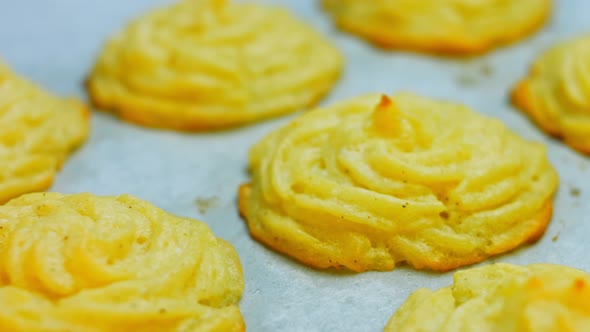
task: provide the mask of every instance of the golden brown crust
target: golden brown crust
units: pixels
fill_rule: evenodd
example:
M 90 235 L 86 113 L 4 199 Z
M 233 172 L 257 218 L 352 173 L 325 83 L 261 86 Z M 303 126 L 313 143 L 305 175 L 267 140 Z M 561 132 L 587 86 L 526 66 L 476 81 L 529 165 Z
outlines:
M 252 187 L 250 183 L 244 183 L 239 186 L 238 191 L 238 209 L 241 217 L 245 218 L 247 214 L 247 201 L 251 194 Z
M 459 267 L 474 264 L 482 261 L 486 259 L 491 255 L 495 255 L 503 253 L 517 247 L 522 243 L 533 243 L 539 240 L 543 236 L 552 216 L 552 201 L 548 200 L 544 206 L 532 220 L 530 227 L 523 230 L 522 237 L 514 238 L 506 238 L 505 242 L 497 243 L 495 246 L 491 247 L 484 253 L 473 252 L 473 256 L 464 256 L 459 259 L 449 260 L 432 260 L 420 265 L 412 266 L 417 269 L 424 269 L 442 272 L 453 270 Z M 333 267 L 333 263 L 328 259 L 319 256 L 311 249 L 306 249 L 305 243 L 298 243 L 287 237 L 283 237 L 279 234 L 274 234 L 271 237 L 267 232 L 260 228 L 256 227 L 250 227 L 250 233 L 256 239 L 277 251 L 294 257 L 306 264 L 318 268 L 324 268 Z M 240 213 L 243 218 L 247 219 L 247 202 L 250 198 L 252 188 L 251 184 L 243 184 L 239 187 L 238 194 L 238 204 Z M 350 268 L 356 272 L 363 272 L 364 268 L 359 265 L 358 269 Z M 298 250 L 293 250 L 293 248 L 298 248 Z
M 336 266 L 329 256 L 319 254 L 314 248 L 310 247 L 307 243 L 295 241 L 291 238 L 282 234 L 273 233 L 272 235 L 266 230 L 254 224 L 249 224 L 249 230 L 252 237 L 271 248 L 281 253 L 295 258 L 303 263 L 316 268 L 328 268 L 332 267 L 341 268 L 340 266 Z M 242 184 L 239 188 L 238 193 L 239 211 L 244 220 L 248 221 L 248 201 L 250 198 L 252 188 L 251 184 Z M 352 271 L 359 272 L 366 271 L 359 263 L 358 268 L 348 266 Z
M 123 120 L 150 127 L 190 131 L 218 130 L 262 120 L 296 111 L 313 105 L 330 91 L 340 75 L 343 60 L 339 52 L 326 40 L 309 27 L 281 9 L 252 4 L 232 3 L 228 1 L 196 0 L 182 1 L 175 5 L 148 13 L 131 24 L 107 43 L 86 83 L 89 97 L 97 107 L 118 114 Z
M 102 97 L 94 85 L 87 84 L 87 91 L 92 104 L 100 111 L 112 113 L 119 116 L 123 120 L 130 123 L 152 128 L 192 132 L 199 131 L 210 131 L 225 130 L 241 126 L 254 121 L 261 121 L 290 113 L 297 110 L 289 108 L 278 110 L 274 114 L 258 115 L 251 115 L 245 114 L 241 116 L 226 117 L 212 116 L 209 112 L 205 111 L 196 116 L 187 118 L 163 117 L 151 114 L 146 111 L 146 106 L 120 101 L 117 108 L 113 108 L 107 99 Z M 329 93 L 327 90 L 313 97 L 303 108 L 313 107 Z
M 429 34 L 404 35 L 396 33 L 393 27 L 389 29 L 376 25 L 369 20 L 362 20 L 340 19 L 337 12 L 333 14 L 335 23 L 340 29 L 359 35 L 379 47 L 387 49 L 400 49 L 438 54 L 459 56 L 464 55 L 477 55 L 499 46 L 513 43 L 533 33 L 543 26 L 551 12 L 551 6 L 549 1 L 542 0 L 538 5 L 542 10 L 533 16 L 529 15 L 522 19 L 520 25 L 511 27 L 492 37 L 476 37 L 470 36 L 469 26 L 465 26 L 462 30 L 458 30 L 443 37 L 439 37 L 440 31 L 433 31 Z M 333 7 L 337 7 L 339 0 L 322 0 L 323 7 L 328 11 Z M 444 26 L 439 25 L 437 29 L 445 29 Z M 436 22 L 436 16 L 431 20 Z M 497 14 L 499 18 L 503 14 Z
M 255 239 L 308 265 L 319 268 L 344 268 L 359 272 L 370 270 L 391 270 L 399 263 L 406 263 L 417 269 L 445 271 L 477 262 L 538 240 L 543 234 L 552 216 L 552 198 L 557 185 L 557 175 L 548 162 L 543 145 L 522 140 L 499 123 L 476 115 L 456 104 L 431 101 L 407 94 L 400 94 L 392 98 L 372 95 L 361 97 L 301 116 L 285 127 L 272 133 L 253 147 L 250 153 L 251 183 L 241 185 L 238 191 L 239 210 Z M 481 144 L 464 144 L 480 140 Z
M 552 122 L 541 120 L 545 117 L 539 112 L 539 110 L 532 105 L 534 101 L 529 88 L 529 83 L 525 80 L 518 83 L 515 87 L 511 93 L 511 102 L 517 107 L 523 111 L 533 120 L 545 131 L 552 136 L 559 137 L 560 135 L 559 131 Z
M 588 74 L 587 68 L 590 64 L 587 59 L 590 52 L 590 37 L 583 37 L 558 44 L 541 54 L 533 63 L 527 76 L 516 84 L 511 93 L 511 102 L 548 134 L 561 139 L 571 147 L 583 153 L 590 154 L 590 117 L 587 112 L 590 102 L 590 96 L 587 92 Z

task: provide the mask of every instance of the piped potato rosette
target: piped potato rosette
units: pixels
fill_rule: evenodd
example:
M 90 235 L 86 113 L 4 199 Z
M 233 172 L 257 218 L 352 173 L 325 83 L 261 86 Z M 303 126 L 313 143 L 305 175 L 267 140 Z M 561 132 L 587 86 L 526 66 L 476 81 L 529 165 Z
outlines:
M 0 331 L 78 331 L 82 332 L 125 331 L 244 331 L 244 324 L 237 304 L 244 287 L 238 255 L 230 244 L 215 237 L 204 223 L 170 215 L 148 203 L 127 195 L 116 197 L 99 197 L 88 194 L 63 195 L 55 193 L 38 193 L 21 196 L 0 207 L 0 309 Z
M 322 0 L 323 6 L 339 28 L 352 32 L 382 47 L 406 49 L 427 52 L 451 54 L 472 54 L 487 51 L 497 46 L 518 40 L 536 31 L 546 20 L 551 10 L 551 0 L 522 0 L 518 1 L 506 0 L 374 0 L 370 1 L 350 0 Z
M 251 182 L 242 186 L 239 191 L 240 210 L 247 222 L 251 233 L 258 240 L 309 265 L 320 268 L 342 267 L 359 272 L 369 270 L 390 270 L 404 261 L 415 268 L 443 271 L 474 263 L 537 239 L 543 234 L 552 214 L 552 198 L 558 183 L 557 174 L 549 163 L 543 145 L 526 141 L 510 131 L 501 122 L 480 115 L 461 105 L 428 99 L 409 94 L 397 94 L 392 97 L 372 93 L 304 114 L 285 127 L 273 132 L 254 146 L 250 152 Z
M 569 145 L 575 149 L 590 155 L 590 36 L 584 36 L 557 45 L 544 52 L 532 65 L 528 76 L 518 83 L 512 94 L 513 103 L 531 117 L 543 130 L 552 135 L 560 137 Z
M 118 113 L 122 118 L 142 125 L 183 130 L 199 130 L 216 129 L 239 125 L 290 112 L 312 105 L 329 91 L 339 76 L 343 63 L 342 56 L 330 43 L 311 28 L 294 18 L 286 10 L 255 4 L 234 3 L 223 0 L 183 0 L 174 5 L 155 10 L 135 20 L 107 43 L 87 82 L 90 97 L 98 107 Z
M 0 204 L 25 193 L 44 190 L 51 186 L 55 175 L 71 152 L 85 141 L 89 132 L 89 113 L 85 105 L 73 98 L 62 99 L 52 95 L 36 85 L 15 73 L 0 60 Z
M 413 293 L 392 317 L 385 328 L 385 332 L 458 332 L 477 331 L 500 332 L 584 332 L 590 330 L 590 275 L 583 271 L 564 266 L 549 264 L 535 264 L 527 266 L 519 266 L 501 263 L 461 271 L 454 274 L 454 285 L 434 291 L 422 288 Z

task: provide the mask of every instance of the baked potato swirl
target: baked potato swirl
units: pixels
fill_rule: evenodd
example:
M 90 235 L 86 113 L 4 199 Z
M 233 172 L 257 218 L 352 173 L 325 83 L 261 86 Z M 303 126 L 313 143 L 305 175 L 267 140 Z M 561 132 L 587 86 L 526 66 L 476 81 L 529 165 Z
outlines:
M 374 94 L 351 99 L 301 116 L 283 128 L 274 131 L 253 147 L 250 153 L 251 183 L 241 186 L 239 194 L 240 208 L 254 237 L 274 248 L 314 267 L 343 267 L 355 271 L 394 269 L 397 263 L 406 262 L 417 269 L 450 270 L 510 250 L 525 242 L 535 240 L 543 234 L 551 216 L 552 200 L 558 181 L 556 173 L 547 160 L 544 145 L 523 140 L 498 121 L 479 115 L 460 105 L 423 98 L 410 94 L 397 94 L 392 97 Z
M 551 48 L 534 61 L 528 76 L 519 83 L 513 92 L 513 102 L 533 119 L 543 129 L 551 135 L 562 137 L 566 144 L 586 154 L 590 154 L 590 36 L 584 36 L 557 45 Z
M 99 107 L 115 111 L 123 118 L 143 125 L 184 130 L 214 129 L 243 124 L 297 110 L 313 104 L 329 91 L 339 76 L 343 61 L 339 52 L 324 38 L 283 9 L 252 4 L 233 3 L 221 0 L 185 0 L 169 7 L 155 10 L 135 20 L 107 43 L 88 80 L 88 88 L 91 98 Z
M 590 274 L 569 267 L 550 264 L 535 264 L 523 267 L 509 264 L 494 264 L 488 266 L 460 271 L 454 275 L 454 285 L 434 291 L 422 288 L 414 292 L 392 317 L 385 328 L 385 332 L 449 332 L 478 331 L 501 332 L 581 332 L 590 330 Z
M 0 207 L 0 321 L 0 331 L 240 331 L 245 328 L 237 305 L 244 286 L 238 256 L 230 244 L 215 237 L 204 223 L 172 216 L 146 202 L 127 195 L 116 197 L 99 197 L 88 194 L 63 195 L 55 193 L 38 193 L 21 196 Z
M 0 60 L 0 204 L 4 203 L 10 199 L 25 193 L 43 190 L 50 186 L 56 173 L 72 150 L 84 142 L 89 133 L 89 113 L 85 105 L 74 99 L 61 99 L 52 95 L 16 74 Z
M 471 54 L 487 51 L 497 46 L 518 40 L 536 31 L 545 21 L 551 10 L 551 0 L 523 0 L 519 1 L 505 0 L 379 0 L 368 1 L 348 0 L 322 0 L 324 7 L 338 27 L 356 34 L 382 47 L 407 49 L 428 52 L 454 54 Z

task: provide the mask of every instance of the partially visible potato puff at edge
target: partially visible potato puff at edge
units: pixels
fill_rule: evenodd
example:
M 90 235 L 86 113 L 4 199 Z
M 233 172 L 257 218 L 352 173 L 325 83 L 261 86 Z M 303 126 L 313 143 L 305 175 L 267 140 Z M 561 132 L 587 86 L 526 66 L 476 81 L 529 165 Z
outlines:
M 237 3 L 221 0 L 184 0 L 174 5 L 152 11 L 134 21 L 107 42 L 88 80 L 88 88 L 91 99 L 98 107 L 116 112 L 123 118 L 143 125 L 184 130 L 201 130 L 216 129 L 239 125 L 298 110 L 314 104 L 330 90 L 339 76 L 342 68 L 342 57 L 329 41 L 282 9 L 263 5 Z
M 464 55 L 484 52 L 503 44 L 514 42 L 538 30 L 550 14 L 552 5 L 550 0 L 488 0 L 476 1 L 454 0 L 435 1 L 429 0 L 375 0 L 369 1 L 347 0 L 322 0 L 322 4 L 337 26 L 360 36 L 380 46 L 387 48 L 397 48 L 428 52 L 460 55 Z
M 371 94 L 348 100 L 304 114 L 286 126 L 274 131 L 254 146 L 250 152 L 251 182 L 242 186 L 239 193 L 240 209 L 248 224 L 251 234 L 260 241 L 309 265 L 320 268 L 344 268 L 359 272 L 369 270 L 390 270 L 403 261 L 416 268 L 444 271 L 477 262 L 536 240 L 543 234 L 552 215 L 552 198 L 558 183 L 557 174 L 548 161 L 543 144 L 526 141 L 507 129 L 501 122 L 480 115 L 461 105 L 424 98 L 410 94 L 383 95 Z
M 453 285 L 435 291 L 420 289 L 413 293 L 391 318 L 385 329 L 386 332 L 467 332 L 476 331 L 499 332 L 581 332 L 590 331 L 590 275 L 585 272 L 564 266 L 548 264 L 537 264 L 526 266 L 520 266 L 500 263 L 462 271 L 455 273 Z
M 89 132 L 89 113 L 85 105 L 74 99 L 61 99 L 50 94 L 34 84 L 16 74 L 0 60 L 0 204 L 4 203 L 10 199 L 25 193 L 43 190 L 50 186 L 56 173 L 72 150 L 84 142 Z
M 55 193 L 38 193 L 21 196 L 0 207 L 0 309 L 0 330 L 17 332 L 45 331 L 108 332 L 149 331 L 244 331 L 244 324 L 237 304 L 244 288 L 241 268 L 237 254 L 230 244 L 215 237 L 204 223 L 173 216 L 143 201 L 128 195 L 113 197 L 99 197 L 88 194 L 63 195 Z
M 552 135 L 560 137 L 569 145 L 579 151 L 590 155 L 590 34 L 564 42 L 561 42 L 543 53 L 533 62 L 529 74 L 517 85 L 512 94 L 512 99 L 516 106 L 529 115 L 543 130 Z

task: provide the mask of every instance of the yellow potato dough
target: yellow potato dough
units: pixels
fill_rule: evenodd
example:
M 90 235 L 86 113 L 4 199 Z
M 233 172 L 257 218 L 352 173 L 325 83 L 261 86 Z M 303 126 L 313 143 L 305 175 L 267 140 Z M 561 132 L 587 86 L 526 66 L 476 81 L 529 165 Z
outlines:
M 54 193 L 37 193 L 21 196 L 0 207 L 0 309 L 0 331 L 23 332 L 100 332 L 156 331 L 160 332 L 243 331 L 245 327 L 237 304 L 244 288 L 242 273 L 237 253 L 229 243 L 215 237 L 205 223 L 173 216 L 143 201 L 128 195 L 116 197 L 99 197 L 88 194 L 65 195 Z
M 435 291 L 420 289 L 413 293 L 391 318 L 385 329 L 386 332 L 470 332 L 474 331 L 497 332 L 590 332 L 590 275 L 582 271 L 564 266 L 548 264 L 537 264 L 524 267 L 507 264 L 495 264 L 466 270 L 455 273 L 453 285 Z
M 222 0 L 185 0 L 169 7 L 155 10 L 136 20 L 107 43 L 88 81 L 88 91 L 94 103 L 99 107 L 118 113 L 123 119 L 143 125 L 181 130 L 208 130 L 240 125 L 298 110 L 313 104 L 329 91 L 339 76 L 343 61 L 338 51 L 326 40 L 305 24 L 295 19 L 283 9 L 253 4 L 233 3 Z
M 50 186 L 56 173 L 72 150 L 81 144 L 87 137 L 89 130 L 89 114 L 85 106 L 77 100 L 71 99 L 60 99 L 46 92 L 37 86 L 13 73 L 7 66 L 0 61 L 0 204 L 4 203 L 10 199 L 25 193 L 44 190 Z
M 586 154 L 590 154 L 590 35 L 558 44 L 541 55 L 533 64 L 528 76 L 518 84 L 513 92 L 512 97 L 514 104 L 530 116 L 543 130 L 552 135 L 560 137 L 570 146 Z
M 239 193 L 240 209 L 256 239 L 309 265 L 320 268 L 343 267 L 357 272 L 369 270 L 390 270 L 403 261 L 418 269 L 448 270 L 480 261 L 537 239 L 543 234 L 552 214 L 552 198 L 558 182 L 556 173 L 547 160 L 545 146 L 526 141 L 510 131 L 500 122 L 480 115 L 459 104 L 431 100 L 410 94 L 397 94 L 392 97 L 372 93 L 307 113 L 269 135 L 250 150 L 251 183 L 242 186 Z
M 460 54 L 470 54 L 483 52 L 500 45 L 516 41 L 537 30 L 545 21 L 550 12 L 551 0 L 379 0 L 364 1 L 354 0 L 322 0 L 324 7 L 340 28 L 361 36 L 378 45 L 387 48 L 396 48 L 437 53 Z

